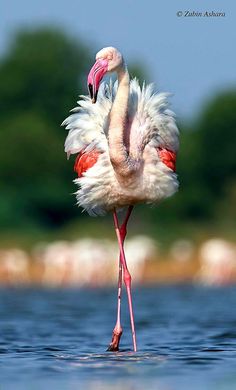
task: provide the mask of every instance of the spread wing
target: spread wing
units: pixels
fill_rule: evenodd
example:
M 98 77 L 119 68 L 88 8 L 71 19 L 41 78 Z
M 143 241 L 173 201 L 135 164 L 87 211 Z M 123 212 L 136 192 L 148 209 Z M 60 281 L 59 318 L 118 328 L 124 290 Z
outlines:
M 176 153 L 179 147 L 179 132 L 176 125 L 174 113 L 168 109 L 168 93 L 154 93 L 154 88 L 152 84 L 145 86 L 145 83 L 141 88 L 137 80 L 133 79 L 130 84 L 130 92 L 128 112 L 129 125 L 130 149 L 131 153 L 138 150 L 142 151 L 147 144 L 156 148 L 165 148 Z M 103 152 L 108 150 L 107 134 L 108 132 L 108 118 L 117 88 L 117 81 L 113 85 L 110 80 L 110 84 L 101 83 L 96 104 L 92 104 L 91 99 L 87 96 L 80 96 L 77 107 L 71 110 L 72 113 L 62 124 L 69 132 L 65 142 L 65 151 L 69 157 L 72 154 L 76 154 L 82 151 L 88 152 L 94 149 Z

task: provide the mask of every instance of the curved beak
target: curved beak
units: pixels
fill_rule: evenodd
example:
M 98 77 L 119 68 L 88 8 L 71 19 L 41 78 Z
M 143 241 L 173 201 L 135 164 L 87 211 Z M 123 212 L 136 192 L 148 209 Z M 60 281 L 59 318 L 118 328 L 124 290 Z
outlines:
M 88 89 L 92 100 L 92 103 L 96 103 L 99 86 L 102 79 L 108 69 L 108 61 L 105 59 L 98 59 L 93 66 L 90 71 L 88 77 L 88 82 L 87 80 L 88 85 Z

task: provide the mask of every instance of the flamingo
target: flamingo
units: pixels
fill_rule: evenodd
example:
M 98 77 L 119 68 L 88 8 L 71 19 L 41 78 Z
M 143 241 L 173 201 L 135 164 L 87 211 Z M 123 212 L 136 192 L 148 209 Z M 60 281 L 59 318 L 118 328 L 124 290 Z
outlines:
M 127 225 L 134 206 L 139 203 L 145 203 L 156 204 L 165 198 L 174 194 L 178 188 L 178 180 L 175 172 L 176 156 L 179 145 L 179 133 L 175 121 L 174 113 L 168 109 L 167 93 L 154 93 L 153 85 L 144 85 L 141 88 L 137 79 L 130 80 L 128 69 L 121 53 L 115 47 L 107 47 L 100 50 L 96 56 L 96 60 L 88 75 L 88 84 L 89 96 L 80 96 L 77 107 L 72 110 L 72 114 L 62 123 L 69 132 L 65 142 L 65 151 L 68 157 L 72 154 L 77 154 L 74 167 L 79 177 L 73 181 L 80 187 L 76 193 L 78 204 L 92 216 L 103 215 L 109 211 L 113 213 L 114 225 L 120 251 L 119 262 L 117 319 L 108 351 L 118 351 L 122 331 L 120 311 L 121 307 L 122 275 L 127 292 L 133 344 L 133 350 L 137 351 L 131 287 L 131 277 L 127 264 L 124 249 L 124 243 L 127 232 Z M 101 83 L 102 79 L 107 74 L 116 73 L 117 77 L 116 82 Z M 118 219 L 117 210 L 127 208 L 125 219 L 121 225 Z

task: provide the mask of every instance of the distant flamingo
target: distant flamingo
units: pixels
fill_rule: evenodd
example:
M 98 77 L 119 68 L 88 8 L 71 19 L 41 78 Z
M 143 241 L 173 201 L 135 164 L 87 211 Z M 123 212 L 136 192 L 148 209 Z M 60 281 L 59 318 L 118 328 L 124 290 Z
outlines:
M 88 76 L 88 87 L 91 99 L 86 96 L 82 96 L 72 114 L 63 123 L 69 131 L 65 144 L 66 155 L 78 154 L 74 168 L 78 175 L 75 183 L 79 185 L 77 196 L 78 205 L 83 207 L 92 216 L 103 215 L 108 211 L 112 211 L 120 252 L 119 267 L 117 320 L 108 350 L 116 352 L 119 348 L 119 344 L 122 331 L 120 316 L 122 280 L 122 272 L 127 291 L 132 333 L 134 352 L 137 349 L 131 290 L 131 277 L 128 270 L 124 250 L 124 242 L 127 231 L 127 224 L 134 205 L 138 203 L 158 203 L 163 199 L 170 196 L 178 190 L 178 182 L 175 170 L 176 154 L 179 146 L 178 137 L 179 133 L 175 123 L 174 114 L 168 109 L 167 94 L 154 94 L 152 85 L 140 87 L 136 79 L 130 80 L 128 70 L 121 53 L 113 47 L 107 47 L 99 51 L 96 56 L 96 61 Z M 104 75 L 116 71 L 118 83 L 102 84 L 99 89 L 100 83 Z M 129 207 L 124 221 L 120 226 L 118 221 L 117 210 L 125 207 Z

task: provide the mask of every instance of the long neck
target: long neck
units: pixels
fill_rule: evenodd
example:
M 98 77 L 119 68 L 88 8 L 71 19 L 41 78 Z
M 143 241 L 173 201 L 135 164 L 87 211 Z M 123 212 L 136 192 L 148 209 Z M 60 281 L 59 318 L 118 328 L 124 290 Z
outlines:
M 126 175 L 129 169 L 128 162 L 128 153 L 125 144 L 124 140 L 125 136 L 125 132 L 127 127 L 128 107 L 130 82 L 129 75 L 127 68 L 125 64 L 117 71 L 118 81 L 118 87 L 115 99 L 111 110 L 110 117 L 110 123 L 108 132 L 109 146 L 110 159 L 116 173 L 122 175 Z

